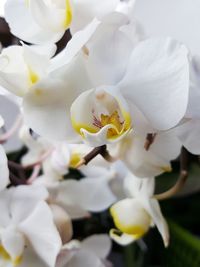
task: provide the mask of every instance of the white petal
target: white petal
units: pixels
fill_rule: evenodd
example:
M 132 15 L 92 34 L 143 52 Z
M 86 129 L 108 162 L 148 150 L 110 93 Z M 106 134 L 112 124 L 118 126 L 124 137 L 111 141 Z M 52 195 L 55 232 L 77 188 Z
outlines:
M 100 26 L 99 26 L 92 39 L 88 42 L 87 47 L 89 54 L 87 58 L 86 64 L 88 72 L 95 86 L 98 86 L 106 84 L 110 85 L 114 85 L 120 81 L 123 77 L 125 73 L 133 47 L 131 41 L 120 29 L 121 26 L 126 25 L 128 21 L 127 17 L 119 13 L 113 13 L 108 16 L 108 18 L 104 19 Z M 106 41 L 106 46 L 104 45 Z
M 80 188 L 78 182 L 74 180 L 69 180 L 65 182 L 62 182 L 62 184 L 60 187 L 59 192 L 55 199 L 55 202 L 65 210 L 69 215 L 72 219 L 76 219 L 88 217 L 89 213 L 86 211 L 84 207 L 82 207 L 80 198 L 77 198 L 77 194 L 79 197 L 80 192 Z
M 69 265 L 71 267 L 104 267 L 104 266 L 100 259 L 93 253 L 87 250 L 86 251 L 82 249 L 81 250 L 77 252 L 75 256 L 70 260 Z
M 20 46 L 10 46 L 2 51 L 0 58 L 0 83 L 4 88 L 12 93 L 16 94 L 18 96 L 23 96 L 27 91 L 30 86 L 30 83 L 28 69 L 23 56 L 23 48 Z M 16 78 L 18 82 L 16 84 Z
M 100 177 L 98 178 L 86 178 L 82 180 L 81 179 L 80 191 L 81 197 L 80 195 L 81 201 L 81 205 L 87 210 L 93 212 L 99 212 L 104 210 L 108 208 L 116 199 L 112 192 L 111 191 L 108 184 L 108 180 L 103 178 L 104 177 Z M 90 193 L 86 193 L 88 192 L 88 188 L 90 188 Z
M 10 208 L 10 204 L 12 193 L 12 191 L 8 189 L 6 189 L 0 193 L 0 211 L 1 209 L 0 218 L 0 226 L 3 227 L 3 228 L 8 226 L 11 220 L 9 209 Z
M 61 31 L 53 31 L 50 29 L 45 29 L 45 30 L 39 26 L 32 15 L 31 10 L 29 5 L 28 7 L 26 1 L 22 0 L 9 0 L 6 2 L 5 9 L 5 16 L 8 23 L 11 29 L 11 32 L 18 37 L 23 40 L 30 43 L 37 44 L 50 42 L 55 43 L 61 38 L 64 33 L 64 29 Z M 28 25 L 28 27 L 25 26 Z
M 163 130 L 168 129 L 176 125 L 181 120 L 185 113 L 187 107 L 189 87 L 189 66 L 187 56 L 188 52 L 186 48 L 169 38 L 165 39 L 150 39 L 140 43 L 133 51 L 128 69 L 124 79 L 120 82 L 118 86 L 121 87 L 122 94 L 136 105 L 149 121 L 155 129 Z
M 70 241 L 72 237 L 73 233 L 71 218 L 69 216 L 62 208 L 57 205 L 50 205 L 51 210 L 52 210 L 54 221 L 54 222 L 61 237 L 62 241 L 63 245 L 64 244 Z
M 48 206 L 45 202 L 41 202 L 33 211 L 31 215 L 22 223 L 20 224 L 19 228 L 25 235 L 36 252 L 47 265 L 51 267 L 55 266 L 56 259 L 61 248 L 61 240 L 57 230 L 53 222 L 52 214 Z
M 18 260 L 22 255 L 24 250 L 25 242 L 24 236 L 19 232 L 15 229 L 9 228 L 7 230 L 3 231 L 3 232 L 1 235 L 1 241 L 3 246 L 6 250 L 14 262 Z
M 62 143 L 57 145 L 55 150 L 53 152 L 51 158 L 51 163 L 54 169 L 61 174 L 67 174 L 69 171 L 69 167 L 71 158 L 71 154 L 70 147 L 68 143 L 62 142 Z
M 170 161 L 176 158 L 180 154 L 181 146 L 182 145 L 180 141 L 177 137 L 175 133 L 169 131 L 169 132 L 158 133 L 155 138 L 154 143 L 150 147 L 148 151 L 144 148 L 144 146 L 146 139 L 146 135 L 137 134 L 132 132 L 119 143 L 118 152 L 120 158 L 130 170 L 135 175 L 142 178 L 153 177 L 167 171 L 171 171 L 171 166 Z
M 199 155 L 200 151 L 200 146 L 198 140 L 198 139 L 200 135 L 200 120 L 198 119 L 192 119 L 185 123 L 184 123 L 176 128 L 175 131 L 175 132 L 180 139 L 182 143 L 187 149 L 189 151 L 193 154 L 198 155 Z
M 117 11 L 124 14 L 128 15 L 130 18 L 131 19 L 132 19 L 132 15 L 133 15 L 134 8 L 136 1 L 137 0 L 130 0 L 126 1 L 121 1 L 118 5 L 116 9 L 116 11 Z
M 7 158 L 3 147 L 0 144 L 0 191 L 5 189 L 8 184 L 9 184 L 9 171 L 7 163 Z
M 81 62 L 79 57 L 75 57 L 73 61 L 66 67 L 64 71 L 60 69 L 59 73 L 55 72 L 50 74 L 47 78 L 38 83 L 30 92 L 25 98 L 24 103 L 24 110 L 25 120 L 27 124 L 36 132 L 45 137 L 51 139 L 70 141 L 75 142 L 77 138 L 77 136 L 71 126 L 70 114 L 69 110 L 74 100 L 80 93 L 83 90 L 88 87 L 88 82 L 87 75 L 85 75 L 84 68 L 83 64 Z M 79 76 L 79 79 L 76 77 Z
M 113 12 L 116 8 L 119 2 L 119 0 L 113 0 L 105 1 L 105 0 L 100 2 L 97 0 L 76 0 L 72 2 L 73 14 L 73 19 L 72 23 L 70 27 L 70 30 L 73 34 L 79 30 L 83 29 L 94 17 L 98 18 L 100 20 L 107 14 Z
M 198 56 L 194 56 L 191 61 L 190 64 L 190 86 L 189 97 L 189 101 L 186 114 L 185 116 L 188 118 L 200 119 L 200 110 L 199 106 L 200 96 L 200 79 L 199 75 L 200 71 L 200 57 Z
M 82 241 L 81 246 L 84 250 L 88 250 L 94 252 L 98 258 L 99 257 L 101 259 L 107 259 L 105 258 L 109 255 L 111 248 L 111 241 L 108 235 L 103 234 L 99 235 L 101 234 L 97 235 L 93 235 L 87 238 Z
M 110 237 L 118 244 L 122 246 L 126 246 L 131 244 L 132 243 L 138 239 L 136 237 L 135 239 L 132 235 L 124 234 L 125 233 L 118 235 L 116 232 L 115 234 L 116 230 L 115 229 L 111 229 L 110 232 Z
M 65 182 L 65 186 L 64 188 L 64 183 L 60 191 L 60 193 L 58 199 L 62 199 L 62 202 L 66 202 L 66 204 L 70 205 L 70 201 L 72 205 L 80 205 L 78 206 L 86 211 L 97 212 L 99 212 L 108 208 L 115 200 L 115 198 L 113 194 L 109 188 L 108 181 L 108 180 L 102 177 L 98 177 L 100 178 L 85 178 L 78 182 L 78 181 L 73 180 L 69 180 Z M 90 188 L 90 192 L 88 192 L 88 188 Z
M 42 28 L 44 32 L 49 30 L 53 32 L 60 32 L 64 33 L 66 29 L 64 26 L 65 22 L 65 18 L 66 14 L 65 13 L 65 9 L 60 9 L 55 7 L 57 6 L 54 5 L 50 6 L 46 4 L 44 0 L 30 0 L 29 7 L 34 20 L 35 20 L 38 25 Z
M 66 65 L 71 62 L 71 61 L 81 50 L 87 43 L 92 37 L 93 35 L 96 31 L 100 23 L 101 22 L 96 19 L 93 19 L 91 23 L 86 27 L 82 30 L 73 35 L 72 39 L 69 41 L 65 49 L 52 59 L 52 64 L 51 62 L 50 70 L 52 71 L 64 66 L 68 66 Z
M 169 243 L 169 229 L 167 223 L 162 214 L 158 201 L 154 199 L 143 199 L 143 204 L 147 211 L 148 211 L 152 218 L 153 223 L 155 224 L 159 231 L 163 239 L 163 240 L 165 247 L 168 247 Z
M 127 193 L 128 196 L 131 197 L 137 197 L 138 194 L 145 194 L 145 195 L 150 197 L 153 195 L 155 188 L 155 178 L 141 178 L 137 177 L 131 173 L 129 173 L 126 177 L 124 181 L 124 188 Z
M 31 248 L 25 248 L 22 260 L 22 264 L 21 262 L 20 267 L 37 267 L 35 266 L 40 267 L 46 267 L 46 265 L 35 253 Z
M 12 201 L 10 205 L 10 209 L 12 216 L 13 219 L 15 223 L 18 223 L 22 221 L 27 218 L 35 208 L 40 201 L 45 200 L 48 198 L 48 192 L 46 188 L 44 186 L 32 185 L 31 186 L 21 185 L 12 190 Z M 24 205 L 24 199 L 28 200 L 27 201 L 26 205 Z
M 44 45 L 40 50 L 39 46 L 34 48 L 34 46 L 30 46 L 23 44 L 23 53 L 24 59 L 27 65 L 28 66 L 30 79 L 33 78 L 32 76 L 34 76 L 34 79 L 33 83 L 35 83 L 42 77 L 46 74 L 48 66 L 49 66 L 50 62 L 50 57 L 49 59 L 47 55 L 42 54 L 44 49 Z M 50 45 L 46 45 L 46 50 L 50 49 L 50 51 L 52 49 Z M 51 51 L 49 52 L 51 55 Z
M 61 251 L 58 256 L 57 258 L 56 267 L 63 267 L 68 265 L 69 267 L 68 263 L 70 263 L 70 261 L 76 253 L 77 251 L 76 252 L 77 247 L 68 248 L 68 245 L 73 242 L 75 241 L 73 240 L 72 240 L 62 247 Z

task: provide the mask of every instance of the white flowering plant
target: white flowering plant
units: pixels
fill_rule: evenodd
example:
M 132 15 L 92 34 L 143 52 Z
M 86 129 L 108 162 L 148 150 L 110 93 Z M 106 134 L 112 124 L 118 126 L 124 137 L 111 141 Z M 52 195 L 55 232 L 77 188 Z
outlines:
M 138 19 L 137 11 L 141 3 L 136 0 L 6 0 L 0 30 L 1 53 L 0 58 L 0 99 L 3 107 L 0 112 L 0 266 L 5 267 L 105 267 L 116 266 L 114 255 L 122 256 L 123 251 L 129 256 L 127 266 L 133 266 L 134 251 L 127 253 L 133 246 L 143 252 L 142 259 L 147 258 L 151 246 L 159 252 L 170 247 L 170 231 L 168 221 L 163 215 L 184 223 L 183 213 L 177 218 L 180 208 L 176 208 L 178 203 L 185 203 L 186 195 L 198 192 L 199 188 L 198 177 L 200 173 L 198 166 L 200 147 L 198 140 L 200 135 L 200 78 L 199 57 L 178 34 L 150 34 L 143 21 Z M 13 152 L 8 152 L 7 145 L 16 136 L 20 147 Z M 7 115 L 14 117 L 11 127 L 7 124 Z M 193 208 L 189 206 L 188 216 L 192 217 Z M 145 7 L 141 5 L 141 12 L 147 9 L 149 4 Z M 145 266 L 143 260 L 138 266 Z M 159 201 L 163 201 L 162 209 Z

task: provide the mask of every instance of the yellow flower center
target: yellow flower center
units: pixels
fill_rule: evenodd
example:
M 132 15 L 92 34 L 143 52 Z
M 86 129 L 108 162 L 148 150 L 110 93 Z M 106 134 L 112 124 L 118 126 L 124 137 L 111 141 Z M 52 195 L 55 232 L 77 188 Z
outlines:
M 97 119 L 94 125 L 100 128 L 102 128 L 107 125 L 111 125 L 114 126 L 107 130 L 107 138 L 110 139 L 114 139 L 120 136 L 124 133 L 130 129 L 130 116 L 127 112 L 126 115 L 124 112 L 124 119 L 123 123 L 120 119 L 120 117 L 118 111 L 114 111 L 111 115 L 107 115 L 101 114 L 99 122 L 98 121 Z
M 93 117 L 93 121 L 92 125 L 88 125 L 81 123 L 77 123 L 72 117 L 72 125 L 75 130 L 83 137 L 84 137 L 84 135 L 81 131 L 81 129 L 84 129 L 89 132 L 94 134 L 99 132 L 99 130 L 108 125 L 111 125 L 107 132 L 107 138 L 110 139 L 115 139 L 119 137 L 131 129 L 131 118 L 129 113 L 124 111 L 122 114 L 124 119 L 123 123 L 120 119 L 120 117 L 118 111 L 115 111 L 110 115 L 101 114 L 100 119 L 98 119 L 94 114 Z

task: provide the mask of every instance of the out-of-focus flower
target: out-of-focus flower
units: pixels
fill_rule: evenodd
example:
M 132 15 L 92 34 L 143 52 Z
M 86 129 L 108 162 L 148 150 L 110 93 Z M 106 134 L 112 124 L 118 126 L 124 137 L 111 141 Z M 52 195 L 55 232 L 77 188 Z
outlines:
M 18 1 L 14 0 L 7 0 L 5 7 L 5 17 L 10 26 L 12 33 L 21 39 L 28 42 L 37 44 L 47 42 L 57 42 L 63 35 L 67 28 L 69 28 L 72 18 L 72 13 L 71 0 L 52 1 L 52 0 L 47 1 L 43 0 L 22 0 Z M 24 26 L 28 24 L 28 28 Z
M 86 177 L 79 181 L 73 180 L 71 179 L 61 182 L 56 188 L 52 189 L 52 196 L 50 193 L 50 203 L 54 203 L 62 207 L 69 215 L 73 219 L 82 218 L 88 216 L 88 212 L 100 212 L 105 210 L 111 206 L 116 200 L 116 198 L 109 187 L 109 184 L 107 179 L 103 177 L 93 178 Z M 88 187 L 90 189 L 88 192 Z
M 110 236 L 118 243 L 122 245 L 126 245 L 144 236 L 150 228 L 150 227 L 155 225 L 158 229 L 162 236 L 165 246 L 168 246 L 169 242 L 169 233 L 167 223 L 163 217 L 157 200 L 152 197 L 154 192 L 154 185 L 155 181 L 154 178 L 142 179 L 131 175 L 126 178 L 125 183 L 125 189 L 127 193 L 127 198 L 118 202 L 111 207 L 111 214 L 113 218 L 115 224 L 118 230 L 114 229 L 110 230 Z
M 46 153 L 50 148 L 53 152 L 49 154 L 48 157 L 41 162 L 43 171 L 43 174 L 35 178 L 33 182 L 35 184 L 39 184 L 45 186 L 50 191 L 49 203 L 60 206 L 72 219 L 85 217 L 88 216 L 88 212 L 99 212 L 111 207 L 109 206 L 117 200 L 110 187 L 110 181 L 113 177 L 113 172 L 110 170 L 106 171 L 102 171 L 94 175 L 96 168 L 91 166 L 87 168 L 83 168 L 83 173 L 88 173 L 86 177 L 79 181 L 74 180 L 72 179 L 64 180 L 64 175 L 68 174 L 70 167 L 74 167 L 80 160 L 86 151 L 91 149 L 83 145 L 69 145 L 65 143 L 59 143 L 50 145 L 49 142 L 42 138 L 34 139 L 31 135 L 27 127 L 23 127 L 20 134 L 22 139 L 29 149 L 22 159 L 23 165 L 28 165 L 39 161 L 41 155 Z M 88 187 L 91 190 L 88 192 Z M 102 158 L 102 161 L 106 162 Z M 103 166 L 101 166 L 102 170 Z
M 63 247 L 62 252 L 59 258 L 58 259 L 56 267 L 66 267 L 70 266 L 83 267 L 93 266 L 98 267 L 104 267 L 108 266 L 108 262 L 106 262 L 106 259 L 110 252 L 111 248 L 111 242 L 108 236 L 103 234 L 98 234 L 100 235 L 94 235 L 87 238 L 80 242 L 77 240 L 73 240 L 67 244 Z
M 122 4 L 119 0 L 111 0 L 107 1 L 105 0 L 100 2 L 96 0 L 62 0 L 58 1 L 48 0 L 8 0 L 5 7 L 5 17 L 11 29 L 12 33 L 21 39 L 30 43 L 37 44 L 48 42 L 57 42 L 63 35 L 68 28 L 74 33 L 82 29 L 86 26 L 96 17 L 97 19 L 102 20 L 104 16 L 116 10 L 120 12 L 129 13 L 131 12 L 134 5 L 135 0 L 126 1 Z M 29 25 L 28 31 L 26 25 Z
M 57 261 L 55 267 L 69 267 L 73 266 L 78 267 L 104 267 L 113 266 L 106 259 L 110 252 L 111 248 L 111 242 L 108 236 L 104 234 L 99 234 L 97 235 L 93 235 L 87 238 L 80 242 L 79 240 L 73 240 L 69 242 L 63 246 L 61 251 L 57 258 Z M 37 266 L 38 267 L 47 267 L 37 256 L 32 250 L 26 248 L 24 255 L 21 265 L 18 267 L 26 267 L 28 266 L 33 267 Z M 15 267 L 12 265 L 6 265 L 6 261 L 4 267 Z
M 0 234 L 1 246 L 1 255 L 4 256 L 12 262 L 16 266 L 20 265 L 22 259 L 25 246 L 30 245 L 41 259 L 50 267 L 54 267 L 57 256 L 61 248 L 61 239 L 53 221 L 53 217 L 50 209 L 45 201 L 49 195 L 45 189 L 46 188 L 35 186 L 20 186 L 16 188 L 12 188 L 1 192 L 0 197 L 1 212 L 0 221 L 1 230 Z
M 50 59 L 54 54 L 56 49 L 55 45 L 37 46 L 28 46 L 24 44 L 22 46 L 18 46 L 14 45 L 4 49 L 3 50 L 0 57 L 0 82 L 3 87 L 14 94 L 21 97 L 25 95 L 30 89 L 35 84 L 39 81 L 47 74 L 47 70 L 50 63 Z

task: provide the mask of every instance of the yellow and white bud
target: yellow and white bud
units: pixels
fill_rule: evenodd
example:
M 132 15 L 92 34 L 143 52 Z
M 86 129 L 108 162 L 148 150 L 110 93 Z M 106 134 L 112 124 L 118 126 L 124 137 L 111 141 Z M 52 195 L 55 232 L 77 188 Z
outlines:
M 127 234 L 131 236 L 135 239 L 141 238 L 149 229 L 151 225 L 151 217 L 138 200 L 134 199 L 128 199 L 128 198 L 118 202 L 111 207 L 110 211 L 114 221 L 116 227 L 123 233 Z

